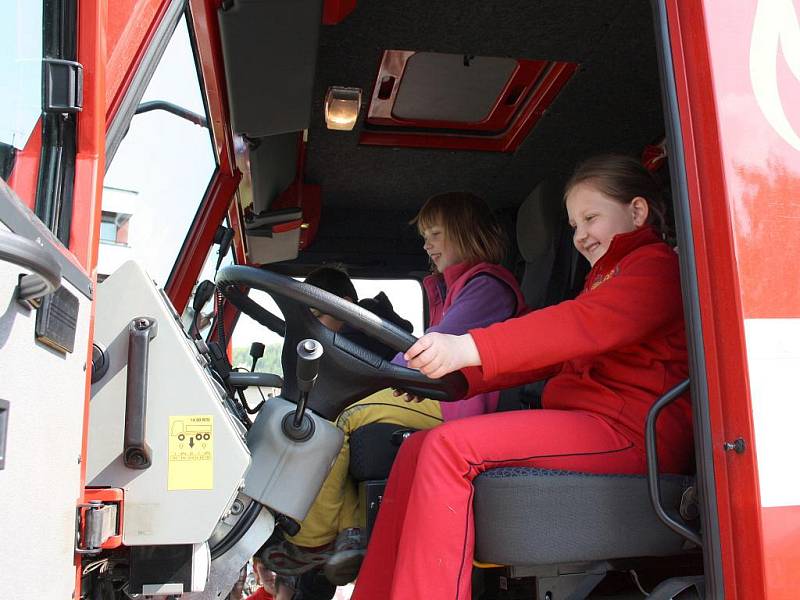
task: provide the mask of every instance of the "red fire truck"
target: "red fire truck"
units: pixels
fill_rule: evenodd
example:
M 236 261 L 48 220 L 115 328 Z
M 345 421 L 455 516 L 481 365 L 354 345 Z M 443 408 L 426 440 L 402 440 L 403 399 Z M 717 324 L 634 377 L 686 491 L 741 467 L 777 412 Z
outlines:
M 13 0 L 2 4 L 0 159 L 0 289 L 6 290 L 0 320 L 0 598 L 116 599 L 146 597 L 226 598 L 246 561 L 278 527 L 290 530 L 306 513 L 342 440 L 331 419 L 360 392 L 376 387 L 415 387 L 446 398 L 458 396 L 458 382 L 383 371 L 340 348 L 316 325 L 309 308 L 330 310 L 400 350 L 412 341 L 294 280 L 323 263 L 342 263 L 356 280 L 405 280 L 418 298 L 427 260 L 408 221 L 426 197 L 446 190 L 469 190 L 485 198 L 517 240 L 507 263 L 521 276 L 527 302 L 535 308 L 572 297 L 584 272 L 571 247 L 559 190 L 577 161 L 603 151 L 637 155 L 663 182 L 671 202 L 690 355 L 696 472 L 669 493 L 669 476 L 656 468 L 637 480 L 575 482 L 554 527 L 538 527 L 536 510 L 507 525 L 521 494 L 500 495 L 504 516 L 477 508 L 476 597 L 489 598 L 660 598 L 795 599 L 800 581 L 800 483 L 795 426 L 800 415 L 795 375 L 800 369 L 800 15 L 799 0 L 565 0 L 464 2 L 455 0 Z M 230 371 L 231 337 L 243 331 L 243 314 L 284 337 L 281 374 Z M 304 337 L 316 337 L 325 350 L 317 387 L 309 393 L 298 373 L 309 365 L 294 350 Z M 253 421 L 246 398 L 258 387 L 278 388 Z M 500 560 L 494 549 L 504 544 L 519 554 Z M 266 307 L 265 292 L 275 299 L 282 315 Z M 424 582 L 408 596 L 426 598 Z

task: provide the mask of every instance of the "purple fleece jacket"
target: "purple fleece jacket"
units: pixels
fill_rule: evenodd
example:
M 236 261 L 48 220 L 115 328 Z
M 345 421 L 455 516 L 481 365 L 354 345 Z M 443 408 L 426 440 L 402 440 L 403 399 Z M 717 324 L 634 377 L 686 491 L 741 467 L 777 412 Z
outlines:
M 461 335 L 474 328 L 483 327 L 513 317 L 522 307 L 521 303 L 522 295 L 512 276 L 508 273 L 507 281 L 502 281 L 496 277 L 487 273 L 477 273 L 471 277 L 449 307 L 444 312 L 440 322 L 429 327 L 426 332 L 436 332 Z M 479 394 L 456 402 L 440 402 L 443 419 L 445 421 L 492 412 L 496 410 L 499 397 L 498 391 Z M 430 307 L 444 305 L 447 291 L 446 281 L 452 282 L 467 270 L 462 263 L 445 269 L 444 276 L 433 276 L 426 278 L 425 286 Z M 394 364 L 405 366 L 406 362 L 401 352 L 392 360 Z M 503 268 L 494 266 L 494 270 Z M 432 315 L 438 311 L 431 310 Z M 513 289 L 510 282 L 514 282 Z

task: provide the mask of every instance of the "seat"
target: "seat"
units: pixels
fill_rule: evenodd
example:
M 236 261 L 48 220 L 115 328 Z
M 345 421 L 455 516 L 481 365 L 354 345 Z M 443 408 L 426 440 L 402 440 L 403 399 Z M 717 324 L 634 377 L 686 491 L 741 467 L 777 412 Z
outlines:
M 510 566 L 517 577 L 532 576 L 537 578 L 537 589 L 559 588 L 559 596 L 579 600 L 587 597 L 609 570 L 627 570 L 626 564 L 646 558 L 675 556 L 692 552 L 702 543 L 702 536 L 686 523 L 681 515 L 691 513 L 692 479 L 685 476 L 659 474 L 656 453 L 656 423 L 661 410 L 690 388 L 687 379 L 664 394 L 650 408 L 645 429 L 648 475 L 593 474 L 532 468 L 502 468 L 487 470 L 474 480 L 475 557 L 479 562 Z M 678 577 L 666 581 L 650 596 L 655 600 L 672 598 L 671 592 L 692 589 L 702 598 L 702 577 Z M 537 591 L 537 600 L 548 596 Z
M 500 468 L 486 471 L 474 480 L 475 494 L 474 506 L 476 534 L 475 559 L 481 562 L 517 566 L 561 564 L 646 556 L 670 556 L 682 553 L 685 548 L 685 540 L 659 521 L 649 501 L 647 478 L 643 475 L 602 475 L 530 468 Z M 662 503 L 677 513 L 683 492 L 693 483 L 689 477 L 665 475 L 660 478 Z
M 518 209 L 516 223 L 516 236 L 518 249 L 523 262 L 523 267 L 520 279 L 520 286 L 528 308 L 535 310 L 548 304 L 557 256 L 560 254 L 561 235 L 565 225 L 563 204 L 560 199 L 560 189 L 546 179 L 539 182 L 530 194 Z
M 535 310 L 573 297 L 577 291 L 576 281 L 583 276 L 583 267 L 573 246 L 563 204 L 561 187 L 548 180 L 541 180 L 519 208 L 516 219 L 516 241 L 521 260 L 516 269 L 520 282 L 520 286 L 528 309 Z M 543 386 L 539 383 L 533 383 L 520 387 L 501 391 L 498 410 L 513 410 L 540 406 L 540 398 Z

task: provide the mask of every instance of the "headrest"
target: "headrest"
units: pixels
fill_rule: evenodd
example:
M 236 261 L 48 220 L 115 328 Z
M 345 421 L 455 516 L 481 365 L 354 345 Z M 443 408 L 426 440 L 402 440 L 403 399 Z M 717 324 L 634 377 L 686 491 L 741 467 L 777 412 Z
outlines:
M 560 188 L 551 182 L 542 180 L 534 189 L 520 207 L 517 214 L 516 231 L 518 245 L 520 253 L 526 262 L 533 262 L 545 255 L 553 248 L 555 236 L 558 232 L 564 209 Z

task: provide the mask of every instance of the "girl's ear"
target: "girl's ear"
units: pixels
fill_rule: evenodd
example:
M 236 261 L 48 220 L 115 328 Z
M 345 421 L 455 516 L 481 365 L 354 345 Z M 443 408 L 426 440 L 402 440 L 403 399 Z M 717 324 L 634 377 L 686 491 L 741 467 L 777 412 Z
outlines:
M 638 228 L 645 224 L 649 215 L 649 206 L 647 201 L 644 197 L 637 196 L 630 202 L 630 206 L 632 213 L 634 225 Z

